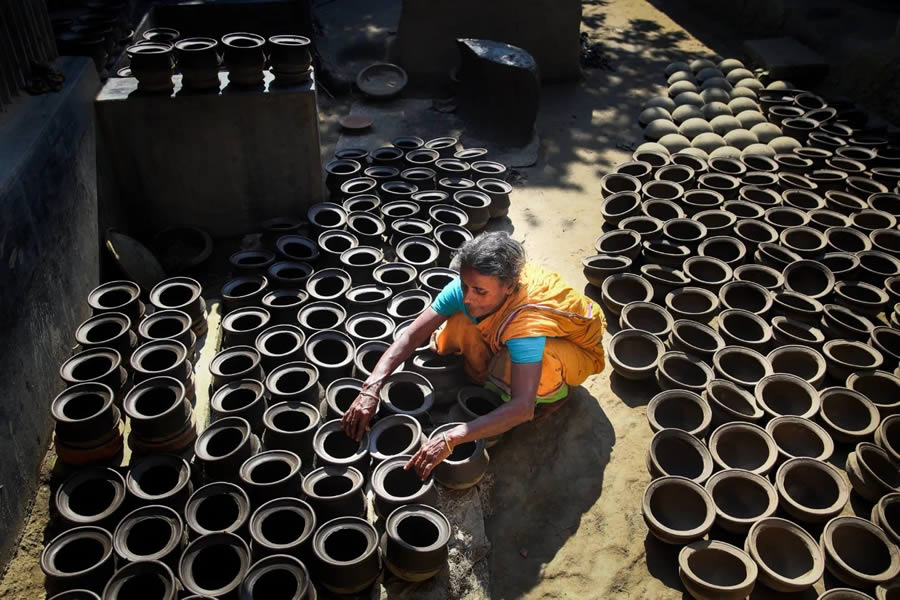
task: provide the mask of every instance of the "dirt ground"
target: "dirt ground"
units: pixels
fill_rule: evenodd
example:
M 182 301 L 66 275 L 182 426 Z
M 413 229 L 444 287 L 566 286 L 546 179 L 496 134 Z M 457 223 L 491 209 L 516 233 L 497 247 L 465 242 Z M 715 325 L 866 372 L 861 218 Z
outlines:
M 676 551 L 648 537 L 639 509 L 643 490 L 649 482 L 644 460 L 651 436 L 644 406 L 656 391 L 653 385 L 637 386 L 612 377 L 609 369 L 573 391 L 571 401 L 558 413 L 542 423 L 524 425 L 511 432 L 491 452 L 493 491 L 485 531 L 492 547 L 488 558 L 491 586 L 488 597 L 498 599 L 539 598 L 680 598 L 684 595 L 677 574 Z M 627 159 L 641 135 L 635 119 L 643 102 L 663 82 L 662 69 L 671 61 L 702 54 L 739 55 L 740 40 L 717 26 L 688 16 L 682 0 L 584 0 L 583 29 L 603 45 L 610 69 L 589 69 L 580 83 L 544 87 L 538 125 L 541 144 L 536 166 L 520 170 L 524 180 L 516 186 L 508 221 L 499 225 L 525 244 L 530 259 L 559 272 L 578 289 L 584 286 L 580 259 L 595 253 L 593 246 L 601 227 L 598 181 L 612 166 Z M 18 554 L 0 581 L 0 599 L 31 600 L 42 597 L 42 575 L 38 565 L 48 513 L 49 489 L 46 469 Z M 323 156 L 330 156 L 337 139 L 336 117 L 346 113 L 349 104 L 321 97 Z

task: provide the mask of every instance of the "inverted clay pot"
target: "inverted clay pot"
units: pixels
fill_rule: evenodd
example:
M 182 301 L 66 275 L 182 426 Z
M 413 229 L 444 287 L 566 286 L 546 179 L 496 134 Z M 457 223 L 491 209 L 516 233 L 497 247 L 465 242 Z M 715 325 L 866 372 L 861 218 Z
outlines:
M 378 534 L 374 527 L 363 519 L 356 517 L 340 517 L 324 523 L 316 532 L 313 541 L 313 551 L 318 563 L 317 570 L 319 583 L 329 591 L 336 594 L 352 594 L 361 592 L 373 584 L 381 572 L 381 557 L 378 545 Z
M 850 497 L 850 490 L 839 470 L 827 463 L 813 458 L 802 458 L 791 458 L 780 466 L 775 477 L 775 481 L 782 509 L 798 521 L 806 523 L 824 523 L 842 512 Z
M 363 474 L 357 468 L 326 465 L 313 470 L 303 479 L 302 490 L 305 497 L 314 510 L 318 522 L 323 523 L 339 516 L 364 516 L 366 505 L 363 487 L 365 482 Z
M 635 380 L 645 379 L 652 376 L 657 365 L 659 358 L 665 351 L 663 344 L 658 337 L 645 331 L 633 329 L 625 329 L 614 335 L 609 344 L 607 351 L 610 362 L 615 372 L 625 378 Z
M 98 593 L 102 592 L 107 581 L 113 573 L 114 565 L 112 536 L 107 530 L 93 526 L 83 526 L 70 529 L 58 535 L 47 543 L 40 558 L 40 566 L 45 578 L 45 586 L 49 594 L 75 589 L 84 589 Z
M 774 441 L 768 433 L 760 427 L 749 423 L 734 422 L 723 424 L 711 433 L 708 442 L 709 449 L 714 461 L 718 467 L 723 469 L 732 468 L 744 469 L 765 476 L 773 467 L 777 459 L 777 451 Z
M 855 372 L 866 370 L 878 370 L 883 362 L 883 356 L 878 350 L 860 342 L 843 339 L 827 341 L 823 347 L 823 351 L 829 375 L 838 383 L 846 382 L 848 377 Z
M 683 430 L 675 428 L 660 429 L 652 438 L 647 454 L 646 461 L 648 471 L 653 479 L 668 476 L 678 476 L 687 478 L 702 485 L 710 476 L 713 472 L 714 466 L 710 453 L 699 439 Z
M 886 535 L 882 529 L 862 518 L 850 516 L 841 516 L 833 519 L 826 524 L 820 538 L 825 557 L 825 565 L 829 572 L 846 585 L 856 588 L 869 589 L 875 586 L 890 582 L 900 574 L 900 550 Z
M 312 537 L 317 525 L 317 518 L 312 506 L 303 500 L 288 497 L 275 499 L 261 505 L 251 516 L 248 529 L 251 539 L 251 554 L 257 559 L 268 556 L 279 555 L 288 555 L 306 562 L 311 556 L 311 545 Z
M 872 502 L 877 502 L 886 494 L 900 491 L 900 469 L 885 450 L 874 444 L 863 442 L 856 446 L 855 451 L 850 453 L 847 458 L 846 467 L 847 474 L 853 488 L 860 496 Z
M 814 538 L 802 528 L 792 522 L 781 518 L 769 517 L 759 521 L 751 527 L 744 544 L 744 548 L 759 566 L 759 581 L 774 590 L 787 593 L 800 592 L 810 588 L 822 577 L 825 567 L 825 560 L 821 549 Z
M 713 371 L 697 357 L 682 352 L 670 351 L 662 355 L 659 360 L 656 375 L 657 382 L 662 390 L 685 389 L 698 394 L 703 392 L 708 382 L 713 379 Z
M 700 438 L 704 437 L 711 421 L 712 415 L 710 408 L 698 394 L 683 390 L 669 390 L 658 394 L 647 404 L 647 417 L 652 430 L 656 432 L 668 428 L 674 428 L 683 430 Z
M 715 519 L 715 508 L 711 498 L 704 488 L 695 482 L 683 477 L 667 476 L 652 481 L 645 490 L 642 503 L 642 514 L 650 532 L 654 537 L 667 544 L 682 545 L 701 539 L 711 528 Z
M 726 531 L 737 534 L 745 534 L 753 524 L 760 520 L 774 515 L 778 507 L 778 497 L 775 487 L 763 476 L 741 469 L 725 469 L 714 474 L 706 481 L 705 488 L 713 500 L 716 512 L 716 524 Z
M 712 540 L 692 543 L 682 549 L 678 557 L 680 579 L 691 596 L 699 600 L 716 599 L 726 600 L 731 599 L 735 600 L 746 598 L 754 590 L 759 568 L 747 553 L 731 545 L 718 541 Z

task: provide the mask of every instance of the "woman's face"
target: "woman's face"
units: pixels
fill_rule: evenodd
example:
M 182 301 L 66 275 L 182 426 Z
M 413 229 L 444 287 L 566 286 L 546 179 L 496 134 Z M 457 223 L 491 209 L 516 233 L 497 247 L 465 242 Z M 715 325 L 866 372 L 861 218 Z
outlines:
M 513 291 L 512 285 L 502 283 L 497 277 L 482 274 L 470 267 L 463 267 L 460 273 L 464 304 L 469 315 L 474 318 L 482 318 L 496 311 Z

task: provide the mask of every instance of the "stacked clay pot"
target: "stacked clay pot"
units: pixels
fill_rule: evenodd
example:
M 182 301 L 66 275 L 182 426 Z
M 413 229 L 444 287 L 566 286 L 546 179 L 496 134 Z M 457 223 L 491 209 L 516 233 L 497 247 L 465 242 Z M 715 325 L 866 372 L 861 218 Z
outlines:
M 198 283 L 182 277 L 166 280 L 151 290 L 147 307 L 136 285 L 123 281 L 103 285 L 90 296 L 96 315 L 79 329 L 78 340 L 85 349 L 60 370 L 69 387 L 53 402 L 58 453 L 68 464 L 85 465 L 64 481 L 55 501 L 64 525 L 48 545 L 41 561 L 52 593 L 83 588 L 104 597 L 126 598 L 144 581 L 159 580 L 163 596 L 180 589 L 187 596 L 227 598 L 261 597 L 274 577 L 297 588 L 293 598 L 315 598 L 317 591 L 351 595 L 371 590 L 386 568 L 393 576 L 411 582 L 423 581 L 446 569 L 452 525 L 438 509 L 438 486 L 464 491 L 481 481 L 490 462 L 486 448 L 500 438 L 463 444 L 424 482 L 403 467 L 428 439 L 503 405 L 498 395 L 473 388 L 456 397 L 462 373 L 461 361 L 421 348 L 381 386 L 379 409 L 361 443 L 344 435 L 339 421 L 386 349 L 458 274 L 449 265 L 455 251 L 491 220 L 507 213 L 511 187 L 506 181 L 508 169 L 477 148 L 458 150 L 455 137 L 424 141 L 410 135 L 378 150 L 341 150 L 326 169 L 331 201 L 311 206 L 304 217 L 281 217 L 261 223 L 259 245 L 230 255 L 231 276 L 221 290 L 222 342 L 209 362 L 210 424 L 195 423 L 194 353 L 206 332 L 206 306 Z M 128 420 L 131 464 L 122 471 L 104 465 L 121 463 L 123 418 Z M 73 575 L 73 548 L 81 548 L 90 567 Z
M 896 188 L 900 145 L 884 130 L 873 126 L 865 112 L 843 100 L 831 101 L 781 81 L 761 81 L 736 59 L 669 64 L 666 92 L 649 100 L 639 118 L 647 142 L 600 180 L 604 226 L 595 245 L 597 254 L 582 261 L 589 289 L 618 326 L 607 347 L 614 378 L 654 381 L 661 391 L 647 403 L 647 418 L 654 433 L 646 460 L 653 483 L 646 490 L 642 511 L 650 533 L 664 543 L 686 545 L 679 563 L 683 584 L 694 597 L 746 597 L 756 583 L 784 593 L 811 588 L 827 569 L 841 585 L 875 594 L 875 587 L 896 577 L 900 566 L 895 532 L 879 502 L 900 492 L 897 415 L 900 386 L 900 195 Z M 811 526 L 825 532 L 819 540 L 806 532 Z M 858 513 L 855 521 L 843 516 L 848 506 Z M 832 455 L 847 456 L 846 463 L 834 461 Z

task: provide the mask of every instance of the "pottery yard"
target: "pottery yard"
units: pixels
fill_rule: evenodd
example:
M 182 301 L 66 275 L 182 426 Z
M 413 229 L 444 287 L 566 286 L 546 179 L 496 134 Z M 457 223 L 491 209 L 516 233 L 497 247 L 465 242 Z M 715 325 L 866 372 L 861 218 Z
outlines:
M 4 338 L 0 491 L 0 598 L 7 600 L 621 599 L 900 600 L 900 128 L 900 8 L 888 0 L 536 0 L 531 2 L 455 0 L 0 0 L 0 140 Z

